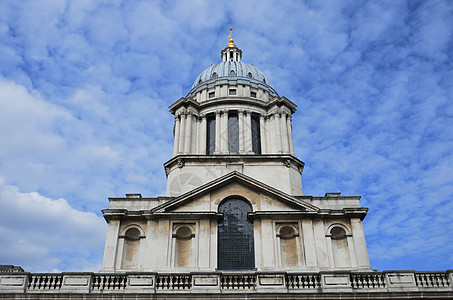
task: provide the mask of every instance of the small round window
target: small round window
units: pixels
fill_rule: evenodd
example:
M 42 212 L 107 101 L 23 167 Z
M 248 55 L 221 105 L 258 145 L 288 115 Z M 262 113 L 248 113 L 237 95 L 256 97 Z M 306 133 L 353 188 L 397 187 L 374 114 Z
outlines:
M 253 76 L 251 72 L 249 72 L 247 76 L 250 78 L 253 78 Z

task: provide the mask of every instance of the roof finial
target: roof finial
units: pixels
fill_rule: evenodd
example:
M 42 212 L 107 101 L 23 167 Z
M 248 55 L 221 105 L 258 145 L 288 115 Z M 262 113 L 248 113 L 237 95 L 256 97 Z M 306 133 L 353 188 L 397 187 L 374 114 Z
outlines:
M 230 29 L 230 34 L 229 34 L 228 38 L 229 44 L 228 42 L 227 47 L 237 47 L 234 43 L 234 41 L 232 37 L 232 34 L 234 27 L 228 29 Z

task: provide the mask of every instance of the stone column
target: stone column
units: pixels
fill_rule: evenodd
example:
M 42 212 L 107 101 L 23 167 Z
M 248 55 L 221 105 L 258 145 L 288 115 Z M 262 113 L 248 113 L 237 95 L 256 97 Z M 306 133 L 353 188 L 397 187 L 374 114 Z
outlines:
M 215 150 L 214 154 L 220 154 L 221 152 L 221 123 L 220 114 L 220 110 L 217 110 L 215 113 L 216 120 L 216 124 L 215 131 L 216 129 L 215 146 Z
M 358 267 L 360 269 L 370 269 L 369 259 L 368 255 L 362 222 L 359 218 L 351 218 L 351 225 L 354 244 L 356 252 Z
M 200 116 L 201 118 L 200 140 L 200 150 L 199 154 L 206 154 L 207 131 L 207 123 L 206 114 L 205 116 L 204 114 Z
M 282 133 L 282 152 L 285 153 L 289 153 L 289 139 L 287 129 L 287 123 L 286 119 L 287 115 L 284 111 L 282 114 L 282 121 L 281 125 Z
M 184 153 L 187 154 L 191 154 L 191 145 L 192 127 L 192 112 L 188 111 L 186 115 L 186 119 L 185 142 Z
M 193 137 L 194 147 L 194 154 L 199 154 L 200 152 L 200 134 L 201 128 L 200 123 L 201 121 L 199 117 L 197 116 L 195 116 L 196 134 L 194 138 Z
M 266 141 L 267 141 L 266 135 L 265 120 L 265 116 L 264 114 L 260 114 L 260 129 L 261 147 L 261 152 L 262 154 L 266 154 L 267 152 L 267 145 Z
M 179 140 L 179 144 L 178 153 L 181 153 L 181 155 L 184 151 L 184 146 L 185 128 L 185 122 L 186 116 L 185 118 L 185 113 L 183 110 L 180 115 L 180 121 Z
M 118 245 L 118 240 L 120 225 L 120 220 L 110 220 L 108 223 L 107 233 L 106 238 L 105 247 L 102 270 L 104 272 L 111 272 L 115 270 L 115 263 Z
M 305 254 L 306 264 L 307 267 L 312 268 L 316 267 L 317 265 L 316 255 L 315 250 L 315 244 L 313 230 L 312 220 L 310 219 L 303 219 L 302 222 L 302 229 L 303 233 L 302 234 Z
M 175 115 L 174 119 L 175 121 L 174 139 L 174 151 L 173 156 L 175 156 L 178 154 L 179 150 L 179 138 L 180 124 L 179 115 Z
M 275 114 L 276 130 L 276 139 L 277 153 L 282 153 L 282 142 L 281 131 L 282 133 L 281 126 L 281 113 L 280 111 Z
M 229 141 L 228 140 L 228 110 L 224 109 L 226 110 L 221 111 L 223 112 L 222 117 L 222 137 L 221 135 L 222 143 L 222 154 L 227 154 L 229 153 L 228 146 Z
M 289 143 L 289 153 L 294 155 L 295 154 L 294 151 L 293 139 L 292 132 L 292 127 L 291 122 L 292 116 L 289 114 L 287 117 L 287 125 L 286 123 L 287 128 Z
M 243 110 L 239 110 L 238 113 L 239 132 L 239 152 L 240 154 L 244 154 L 245 152 L 245 146 L 244 139 L 245 141 L 244 132 L 244 112 Z
M 251 118 L 251 111 L 247 110 L 245 113 L 245 122 L 244 126 L 245 140 L 245 149 L 246 153 L 253 153 L 252 146 L 252 137 Z

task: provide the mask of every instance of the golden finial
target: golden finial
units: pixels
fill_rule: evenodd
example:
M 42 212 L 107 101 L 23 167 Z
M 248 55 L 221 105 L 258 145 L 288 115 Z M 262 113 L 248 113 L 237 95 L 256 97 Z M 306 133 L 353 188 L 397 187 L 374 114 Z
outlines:
M 232 34 L 234 27 L 230 28 L 228 29 L 230 29 L 230 33 L 228 37 L 228 38 L 229 44 L 228 42 L 227 47 L 237 47 L 234 43 L 232 36 Z

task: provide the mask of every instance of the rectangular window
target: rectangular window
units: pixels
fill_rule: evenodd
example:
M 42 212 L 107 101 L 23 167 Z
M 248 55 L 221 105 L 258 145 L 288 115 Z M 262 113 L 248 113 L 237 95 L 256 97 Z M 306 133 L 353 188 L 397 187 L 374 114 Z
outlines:
M 261 150 L 260 133 L 260 127 L 259 116 L 253 114 L 251 118 L 252 136 L 252 151 L 256 154 L 261 154 Z
M 215 92 L 210 92 L 209 94 L 209 98 L 214 98 L 215 96 Z
M 251 91 L 253 92 L 251 92 L 251 97 L 256 98 L 257 96 L 256 92 Z
M 236 113 L 229 113 L 228 118 L 228 151 L 231 153 L 239 153 L 239 131 L 238 114 Z
M 236 95 L 236 89 L 230 89 L 229 91 L 229 95 Z
M 209 155 L 213 155 L 215 151 L 215 144 L 216 126 L 216 122 L 215 115 L 214 115 L 207 117 L 207 133 L 206 154 Z

